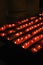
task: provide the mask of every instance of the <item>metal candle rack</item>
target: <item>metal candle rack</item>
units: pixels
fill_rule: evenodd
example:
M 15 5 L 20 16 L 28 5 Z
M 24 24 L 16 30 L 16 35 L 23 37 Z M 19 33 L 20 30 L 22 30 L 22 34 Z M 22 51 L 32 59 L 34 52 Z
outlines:
M 4 38 L 9 41 L 10 41 L 15 44 L 18 45 L 19 45 L 24 49 L 29 49 L 33 52 L 31 53 L 35 53 L 38 52 L 41 48 L 42 50 L 43 44 L 43 13 L 41 13 L 37 16 L 36 16 L 24 19 L 25 20 L 18 21 L 12 24 L 8 24 L 4 25 L 0 28 L 0 37 Z

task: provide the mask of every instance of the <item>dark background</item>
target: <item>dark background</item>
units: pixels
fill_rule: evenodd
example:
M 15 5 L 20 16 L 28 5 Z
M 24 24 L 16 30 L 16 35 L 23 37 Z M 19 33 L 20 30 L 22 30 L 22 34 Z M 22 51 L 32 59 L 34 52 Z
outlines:
M 0 0 L 0 25 L 3 24 L 7 23 L 11 23 L 11 19 L 15 19 L 13 20 L 18 19 L 28 16 L 35 15 L 39 10 L 39 0 Z
M 2 26 L 3 24 L 6 24 L 6 23 L 12 23 L 13 22 L 13 20 L 18 20 L 18 19 L 22 19 L 29 16 L 30 17 L 30 16 L 36 15 L 41 9 L 43 9 L 43 0 L 2 0 L 0 1 L 0 26 Z M 16 65 L 16 64 L 22 64 L 23 65 L 23 64 L 26 64 L 26 65 L 31 65 L 31 64 L 37 65 L 39 64 L 42 65 L 43 62 L 43 51 L 41 51 L 35 54 L 32 54 L 26 50 L 24 50 L 19 47 L 18 47 L 12 44 L 9 44 L 9 43 L 7 44 L 1 40 L 0 40 L 0 59 L 1 60 L 0 63 L 3 63 L 3 64 L 9 64 L 10 65 L 11 64 L 11 65 L 14 65 L 14 64 Z M 15 63 L 17 63 L 15 64 Z M 1 65 L 1 64 L 0 65 Z

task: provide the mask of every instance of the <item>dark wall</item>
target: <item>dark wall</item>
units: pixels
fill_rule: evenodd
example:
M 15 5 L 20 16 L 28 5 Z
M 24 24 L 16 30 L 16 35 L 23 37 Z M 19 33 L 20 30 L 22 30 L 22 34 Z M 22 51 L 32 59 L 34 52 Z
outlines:
M 12 1 L 10 0 L 12 4 L 11 8 L 9 9 L 9 12 L 11 12 L 10 15 L 13 15 L 14 17 L 22 17 L 22 16 L 29 15 L 31 16 L 31 15 L 34 15 L 39 10 L 39 0 L 12 0 Z M 10 2 L 9 2 L 10 3 Z M 12 11 L 12 12 L 11 11 Z
M 7 20 L 5 19 L 8 17 L 14 17 L 14 19 L 17 18 L 22 18 L 28 15 L 30 16 L 33 15 L 38 12 L 39 8 L 39 0 L 1 0 L 0 3 L 0 21 L 1 19 L 0 24 L 2 24 L 6 23 L 6 21 L 3 22 L 3 20 Z M 7 23 L 9 23 L 8 20 Z M 9 21 L 9 18 L 8 19 Z M 1 21 L 2 21 L 2 22 L 1 22 Z
M 43 9 L 43 0 L 40 0 L 40 9 Z
M 6 19 L 7 11 L 7 1 L 5 0 L 0 0 L 0 25 L 2 22 L 1 21 Z M 3 21 L 3 23 L 4 23 L 4 22 Z

